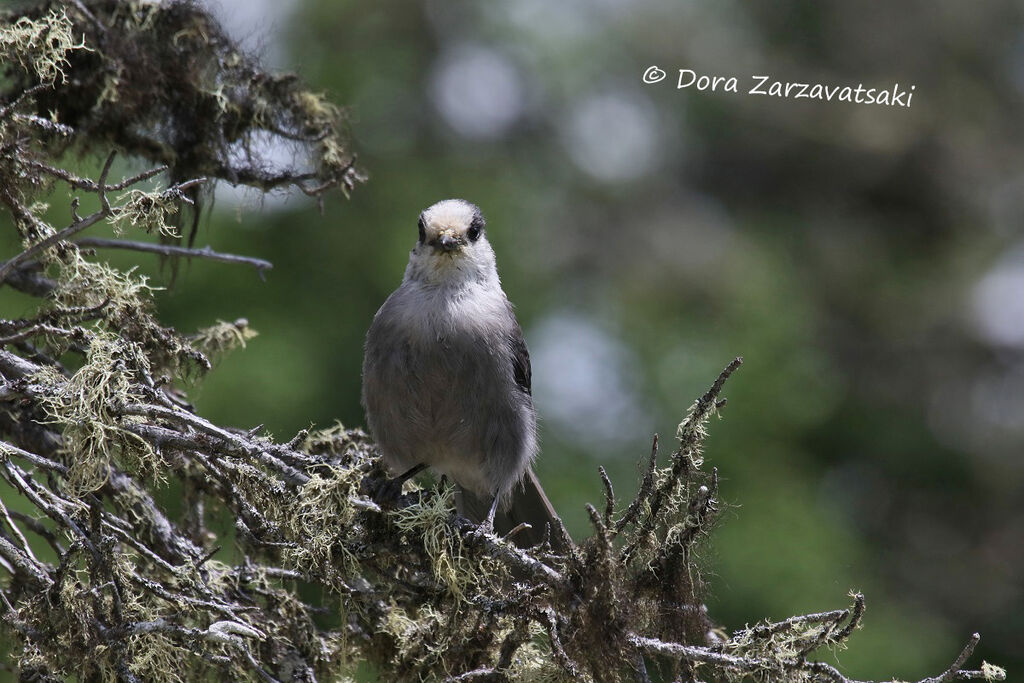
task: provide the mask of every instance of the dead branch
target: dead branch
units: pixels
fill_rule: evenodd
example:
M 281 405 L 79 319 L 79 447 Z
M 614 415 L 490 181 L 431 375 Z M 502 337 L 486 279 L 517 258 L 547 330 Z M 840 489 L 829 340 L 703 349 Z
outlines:
M 105 249 L 119 249 L 158 254 L 163 256 L 172 257 L 197 258 L 225 263 L 245 265 L 255 268 L 261 275 L 266 271 L 274 268 L 272 263 L 262 259 L 213 251 L 209 246 L 198 248 L 190 248 L 173 245 L 125 240 L 120 240 L 90 237 L 76 240 L 76 244 L 81 247 L 89 247 Z

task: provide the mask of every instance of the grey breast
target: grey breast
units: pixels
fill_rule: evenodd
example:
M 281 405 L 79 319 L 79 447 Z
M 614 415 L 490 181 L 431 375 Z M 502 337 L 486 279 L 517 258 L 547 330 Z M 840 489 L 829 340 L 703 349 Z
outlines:
M 531 399 L 515 383 L 508 322 L 515 323 L 505 301 L 506 316 L 487 316 L 489 320 L 448 318 L 433 315 L 445 307 L 412 305 L 410 293 L 400 288 L 390 297 L 376 317 L 368 333 L 364 375 L 364 400 L 370 426 L 390 468 L 399 472 L 425 461 L 463 486 L 484 495 L 509 490 L 533 456 L 535 420 Z

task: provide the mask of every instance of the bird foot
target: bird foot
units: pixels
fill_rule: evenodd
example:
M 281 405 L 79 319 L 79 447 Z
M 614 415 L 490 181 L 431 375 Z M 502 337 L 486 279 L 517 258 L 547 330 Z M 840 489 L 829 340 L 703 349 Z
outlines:
M 375 490 L 371 491 L 371 497 L 377 504 L 383 507 L 395 507 L 399 500 L 402 494 L 402 489 L 405 482 L 426 468 L 426 464 L 418 464 L 397 477 L 388 479 L 376 485 Z
M 405 480 L 400 477 L 385 480 L 379 484 L 372 493 L 372 498 L 374 502 L 383 507 L 394 507 L 398 502 L 402 494 L 402 490 Z
M 486 517 L 478 526 L 478 532 L 482 535 L 495 535 L 494 528 L 494 522 L 498 504 L 500 499 L 498 495 L 495 495 L 492 504 Z

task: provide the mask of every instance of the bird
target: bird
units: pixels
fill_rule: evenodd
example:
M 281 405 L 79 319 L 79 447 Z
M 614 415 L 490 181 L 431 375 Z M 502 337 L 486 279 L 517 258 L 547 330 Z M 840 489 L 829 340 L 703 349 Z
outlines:
M 375 314 L 366 336 L 362 374 L 362 402 L 370 431 L 393 478 L 377 492 L 384 498 L 399 496 L 403 483 L 429 466 L 455 483 L 456 512 L 486 531 L 502 535 L 515 531 L 510 540 L 522 547 L 530 547 L 548 540 L 553 548 L 561 547 L 563 527 L 531 467 L 538 452 L 537 417 L 532 398 L 532 373 L 528 349 L 511 303 L 501 287 L 494 251 L 487 238 L 485 219 L 477 206 L 463 199 L 447 199 L 434 204 L 419 214 L 417 242 L 410 253 L 402 282 Z

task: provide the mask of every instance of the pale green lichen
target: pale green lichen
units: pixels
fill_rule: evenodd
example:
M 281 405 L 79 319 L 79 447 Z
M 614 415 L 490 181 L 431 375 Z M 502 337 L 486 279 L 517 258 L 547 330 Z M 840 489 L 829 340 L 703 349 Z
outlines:
M 159 475 L 162 460 L 147 442 L 127 429 L 128 425 L 140 422 L 142 418 L 120 416 L 117 407 L 146 400 L 136 387 L 133 368 L 148 368 L 146 358 L 135 345 L 110 334 L 97 334 L 92 337 L 83 366 L 65 381 L 55 368 L 47 366 L 32 379 L 41 385 L 55 388 L 54 392 L 39 400 L 50 421 L 63 426 L 64 450 L 69 456 L 68 484 L 71 491 L 79 497 L 100 488 L 107 479 L 111 462 L 116 459 L 121 465 L 134 471 Z
M 138 227 L 149 233 L 157 233 L 165 237 L 180 238 L 178 228 L 168 223 L 171 216 L 178 213 L 181 200 L 181 193 L 175 190 L 149 192 L 137 189 L 130 189 L 118 197 L 118 205 L 113 210 L 110 222 L 116 234 L 122 234 L 127 227 Z
M 245 348 L 248 340 L 258 336 L 258 332 L 249 327 L 247 319 L 239 319 L 233 322 L 218 320 L 216 324 L 199 330 L 191 339 L 192 346 L 209 357 L 219 356 L 238 348 Z
M 301 91 L 295 94 L 295 100 L 301 110 L 311 121 L 324 125 L 340 120 L 343 112 L 338 106 L 331 102 L 322 94 L 309 91 Z
M 554 660 L 549 649 L 542 647 L 534 641 L 521 646 L 513 657 L 507 671 L 508 679 L 514 681 L 530 681 L 536 683 L 568 683 L 577 679 L 567 674 Z
M 396 511 L 392 517 L 397 528 L 406 534 L 412 535 L 422 544 L 430 561 L 430 568 L 435 579 L 449 590 L 452 595 L 460 602 L 466 599 L 468 590 L 479 581 L 480 576 L 477 565 L 467 558 L 461 537 L 448 525 L 454 505 L 454 487 L 448 486 L 432 495 L 423 497 L 420 501 Z
M 766 620 L 737 632 L 722 645 L 726 654 L 762 662 L 761 674 L 767 680 L 775 680 L 793 683 L 816 680 L 814 673 L 794 668 L 792 662 L 810 652 L 826 646 L 834 652 L 845 649 L 848 645 L 840 635 L 846 627 L 844 619 L 821 621 L 807 621 L 793 620 L 776 624 Z M 735 681 L 747 680 L 742 674 L 726 672 L 726 680 Z
M 59 285 L 54 294 L 59 304 L 69 307 L 96 307 L 103 304 L 108 317 L 136 316 L 150 308 L 150 293 L 159 289 L 148 284 L 148 277 L 134 275 L 135 267 L 123 272 L 113 268 L 106 264 L 86 260 L 76 250 L 61 266 Z
M 418 501 L 394 512 L 391 516 L 393 523 L 410 542 L 423 546 L 432 576 L 450 595 L 456 605 L 470 604 L 478 596 L 491 594 L 495 587 L 508 584 L 512 579 L 508 566 L 489 554 L 473 555 L 465 546 L 462 536 L 451 523 L 453 515 L 455 488 L 449 484 L 421 497 Z
M 122 84 L 122 79 L 124 68 L 121 64 L 117 64 L 104 75 L 104 86 L 96 101 L 97 108 L 116 103 L 119 97 Z
M 32 71 L 41 83 L 52 83 L 65 80 L 65 69 L 69 64 L 66 56 L 70 51 L 85 49 L 84 38 L 75 39 L 73 23 L 64 10 L 51 10 L 47 15 L 35 20 L 25 17 L 21 17 L 12 23 L 0 28 L 0 54 L 7 60 L 17 62 L 23 69 Z
M 195 654 L 164 634 L 154 632 L 128 636 L 120 648 L 89 637 L 96 621 L 110 622 L 117 613 L 130 623 L 151 621 L 169 616 L 173 613 L 169 606 L 147 592 L 139 591 L 129 579 L 138 573 L 138 567 L 132 562 L 138 557 L 129 551 L 107 556 L 105 560 L 119 587 L 116 602 L 112 582 L 94 583 L 93 571 L 87 567 L 92 563 L 81 554 L 79 563 L 72 563 L 58 575 L 60 581 L 51 595 L 37 598 L 19 606 L 20 616 L 27 617 L 32 611 L 45 615 L 46 637 L 54 646 L 42 649 L 26 640 L 18 661 L 23 668 L 36 666 L 68 677 L 83 675 L 81 667 L 84 662 L 98 680 L 119 680 L 118 666 L 126 662 L 131 671 L 145 680 L 162 680 L 183 682 L 183 663 Z M 189 615 L 176 611 L 187 620 Z M 197 624 L 204 615 L 197 614 Z
M 144 353 L 152 373 L 164 373 L 173 377 L 188 377 L 192 373 L 208 369 L 209 361 L 184 338 L 173 330 L 161 326 L 152 315 L 152 292 L 161 288 L 151 286 L 145 276 L 135 274 L 135 268 L 120 272 L 106 264 L 86 260 L 78 249 L 72 248 L 59 255 L 50 249 L 48 258 L 59 265 L 58 288 L 53 292 L 56 302 L 59 306 L 93 308 L 101 311 L 100 327 L 137 344 Z
M 35 666 L 60 678 L 80 677 L 106 681 L 123 680 L 123 666 L 142 680 L 181 682 L 196 680 L 250 680 L 254 674 L 244 657 L 237 656 L 241 649 L 253 650 L 256 643 L 274 640 L 275 646 L 290 646 L 314 630 L 307 611 L 297 596 L 270 581 L 258 565 L 247 569 L 244 586 L 239 584 L 238 570 L 211 559 L 204 563 L 201 576 L 196 566 L 184 567 L 159 581 L 170 592 L 162 596 L 143 588 L 135 578 L 153 579 L 152 568 L 133 551 L 122 547 L 113 553 L 100 549 L 107 572 L 96 573 L 93 557 L 83 546 L 76 550 L 54 589 L 17 605 L 18 617 L 45 625 L 39 636 L 52 646 L 39 648 L 33 639 L 24 640 L 18 659 L 23 672 Z M 207 609 L 209 595 L 235 596 L 239 590 L 257 594 L 275 602 L 277 619 L 262 622 L 259 611 L 239 610 L 229 616 L 211 614 Z M 90 637 L 97 622 L 132 625 L 163 622 L 167 628 L 144 629 L 110 641 Z M 319 642 L 315 662 L 324 666 L 337 661 L 337 650 L 331 642 Z M 198 590 L 202 597 L 198 600 L 183 599 Z
M 1001 681 L 1006 680 L 1006 671 L 1004 668 L 991 664 L 984 660 L 981 665 L 981 671 L 986 681 Z
M 322 429 L 309 431 L 299 445 L 300 450 L 313 454 L 323 454 L 327 453 L 340 454 L 344 453 L 349 457 L 363 458 L 366 462 L 372 457 L 368 450 L 369 438 L 366 433 L 359 429 L 348 429 L 340 421 L 336 421 L 332 426 Z
M 681 452 L 689 456 L 695 468 L 699 469 L 703 465 L 702 446 L 708 434 L 707 425 L 711 417 L 719 415 L 717 405 L 713 404 L 708 408 L 702 411 L 702 400 L 697 400 L 690 406 L 685 417 L 678 426 L 676 432 L 676 437 L 680 444 Z
M 283 551 L 283 558 L 287 565 L 305 572 L 316 571 L 319 575 L 330 578 L 335 588 L 344 589 L 346 576 L 358 570 L 358 560 L 345 545 L 344 541 L 356 512 L 351 500 L 358 495 L 361 475 L 352 468 L 328 467 L 325 473 L 316 473 L 298 490 L 297 494 L 275 519 L 279 519 L 282 532 L 296 543 Z
M 19 232 L 23 249 L 27 249 L 56 233 L 55 229 L 41 217 L 49 208 L 49 204 L 42 202 L 32 202 L 23 214 L 18 214 L 13 216 Z M 40 260 L 45 260 L 48 252 L 44 253 Z
M 420 606 L 415 614 L 411 614 L 393 601 L 381 625 L 382 631 L 393 637 L 395 645 L 394 663 L 404 662 L 419 668 L 428 668 L 440 659 L 447 647 L 443 636 L 447 620 L 446 615 L 430 605 Z
M 127 639 L 127 649 L 131 653 L 128 659 L 131 672 L 143 680 L 159 680 L 171 683 L 184 683 L 192 679 L 181 676 L 189 670 L 182 664 L 195 656 L 193 652 L 177 643 L 165 634 L 159 633 L 147 633 L 132 636 Z M 110 666 L 107 680 L 117 680 L 116 669 Z

